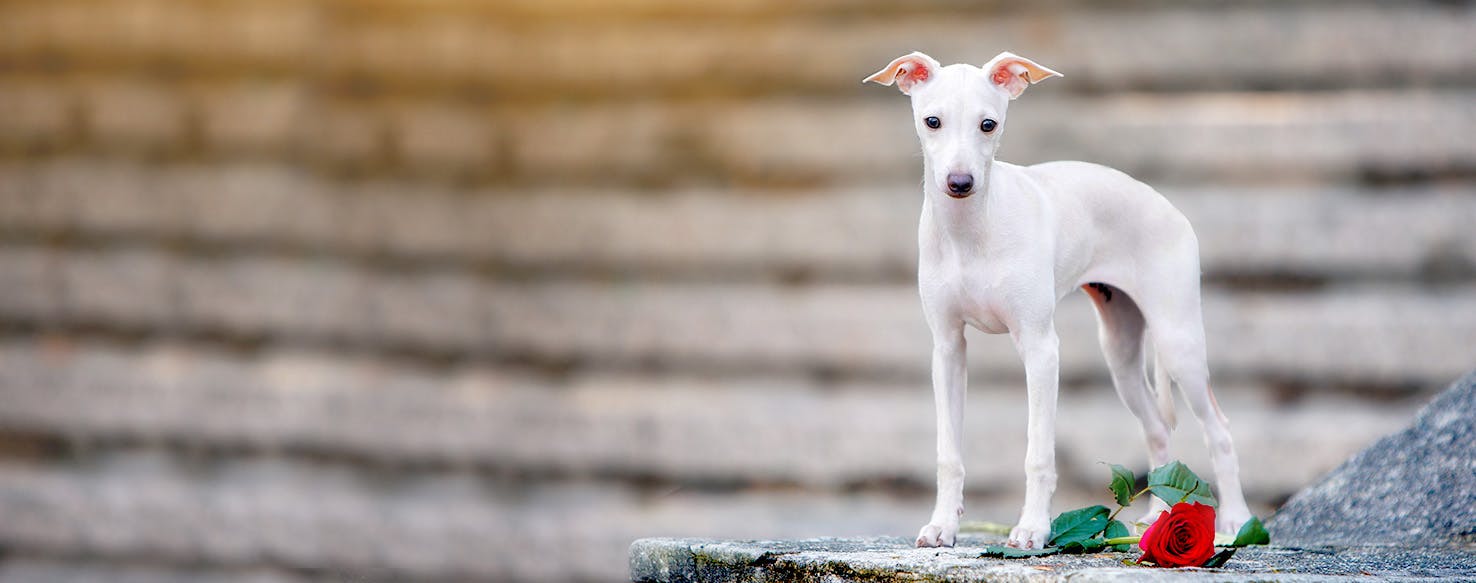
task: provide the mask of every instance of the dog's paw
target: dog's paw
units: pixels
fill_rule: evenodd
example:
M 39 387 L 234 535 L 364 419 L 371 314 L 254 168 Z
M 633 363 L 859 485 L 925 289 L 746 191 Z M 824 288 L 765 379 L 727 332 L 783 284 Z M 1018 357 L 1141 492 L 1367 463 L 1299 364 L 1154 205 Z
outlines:
M 1037 520 L 1027 521 L 1023 521 L 1012 529 L 1007 544 L 1011 547 L 1021 549 L 1041 549 L 1045 547 L 1050 531 L 1050 525 L 1048 520 Z
M 1239 508 L 1223 508 L 1217 513 L 1216 522 L 1216 528 L 1217 532 L 1233 535 L 1238 534 L 1240 529 L 1252 516 L 1247 508 L 1241 507 Z
M 923 526 L 915 542 L 918 548 L 931 547 L 954 547 L 956 536 L 958 528 L 956 524 L 947 525 L 931 524 Z
M 1169 510 L 1169 505 L 1156 497 L 1153 497 L 1149 510 L 1140 518 L 1135 522 L 1146 525 L 1151 525 L 1161 516 L 1162 512 Z

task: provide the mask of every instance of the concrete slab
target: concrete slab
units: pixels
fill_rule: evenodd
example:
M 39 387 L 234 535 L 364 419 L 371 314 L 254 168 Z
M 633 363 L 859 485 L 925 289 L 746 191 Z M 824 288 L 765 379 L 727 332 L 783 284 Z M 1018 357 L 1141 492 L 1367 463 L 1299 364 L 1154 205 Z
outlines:
M 919 581 L 942 582 L 1124 582 L 1215 581 L 1219 582 L 1380 580 L 1393 581 L 1448 581 L 1476 579 L 1476 547 L 1324 547 L 1318 548 L 1244 547 L 1221 569 L 1163 569 L 1124 565 L 1122 560 L 1139 556 L 1139 552 L 1052 556 L 1022 559 L 980 558 L 985 545 L 998 544 L 1001 539 L 987 535 L 962 535 L 958 546 L 950 549 L 914 549 L 910 540 L 892 537 L 763 541 L 729 541 L 694 539 L 656 538 L 636 540 L 630 548 L 631 580 L 639 582 L 759 582 L 820 581 L 837 583 Z

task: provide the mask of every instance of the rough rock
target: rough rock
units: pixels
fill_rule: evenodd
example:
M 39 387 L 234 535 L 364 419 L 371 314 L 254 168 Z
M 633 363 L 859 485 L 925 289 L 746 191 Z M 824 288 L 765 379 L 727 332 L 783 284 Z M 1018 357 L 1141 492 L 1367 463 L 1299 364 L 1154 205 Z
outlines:
M 1455 545 L 1470 548 L 1476 541 L 1476 371 L 1462 378 L 1426 406 L 1407 429 L 1381 439 L 1340 466 L 1320 482 L 1296 495 L 1267 524 L 1276 543 L 1304 546 L 1321 545 Z
M 979 558 L 985 544 L 997 544 L 996 538 L 981 536 L 962 536 L 957 547 L 949 549 L 917 549 L 906 539 L 892 537 L 771 541 L 725 541 L 694 539 L 640 539 L 631 546 L 630 561 L 633 582 L 695 582 L 702 581 L 755 582 L 809 581 L 844 582 L 943 581 L 954 582 L 1022 582 L 1215 581 L 1238 582 L 1263 581 L 1325 581 L 1346 579 L 1408 581 L 1467 580 L 1476 572 L 1476 550 L 1453 548 L 1400 548 L 1383 546 L 1330 549 L 1296 549 L 1277 547 L 1250 547 L 1242 549 L 1221 569 L 1160 569 L 1123 565 L 1122 559 L 1134 557 L 1137 553 L 1107 553 L 1015 559 Z

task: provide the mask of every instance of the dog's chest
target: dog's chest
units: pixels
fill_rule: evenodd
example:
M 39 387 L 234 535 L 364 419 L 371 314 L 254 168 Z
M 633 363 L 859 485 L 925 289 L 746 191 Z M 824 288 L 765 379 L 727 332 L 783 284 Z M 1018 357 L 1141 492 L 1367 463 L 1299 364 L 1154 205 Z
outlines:
M 1003 317 L 1003 291 L 998 278 L 992 277 L 986 267 L 976 262 L 927 266 L 919 272 L 919 286 L 926 309 L 947 312 L 953 317 L 986 333 L 999 334 L 1008 332 L 1008 326 Z
M 965 304 L 962 316 L 963 321 L 969 325 L 989 334 L 1002 334 L 1008 332 L 1008 326 L 999 315 L 999 311 L 988 301 L 975 304 Z

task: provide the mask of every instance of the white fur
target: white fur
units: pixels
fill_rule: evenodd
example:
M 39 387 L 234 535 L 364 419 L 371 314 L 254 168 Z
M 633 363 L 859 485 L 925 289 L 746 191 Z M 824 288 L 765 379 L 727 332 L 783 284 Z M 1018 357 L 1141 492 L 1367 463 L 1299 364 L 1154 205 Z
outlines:
M 1026 494 L 1019 521 L 1009 536 L 1010 546 L 1042 549 L 1050 532 L 1050 501 L 1056 485 L 1054 430 L 1058 381 L 1058 341 L 1053 320 L 1056 303 L 1078 288 L 1087 289 L 1097 308 L 1101 342 L 1117 393 L 1141 423 L 1153 467 L 1168 462 L 1167 442 L 1173 423 L 1169 379 L 1177 384 L 1204 429 L 1219 493 L 1218 530 L 1234 533 L 1250 516 L 1238 480 L 1238 464 L 1226 422 L 1210 390 L 1200 301 L 1198 241 L 1187 219 L 1154 189 L 1118 171 L 1085 162 L 1052 162 L 1027 167 L 994 160 L 999 140 L 1010 128 L 1006 107 L 1027 85 L 1060 74 L 1006 52 L 982 67 L 960 64 L 943 67 L 926 55 L 914 53 L 898 59 L 868 80 L 890 85 L 894 80 L 911 98 L 915 123 L 924 154 L 924 193 L 919 231 L 919 291 L 934 343 L 932 371 L 937 417 L 938 488 L 935 509 L 915 542 L 919 546 L 953 546 L 962 510 L 962 413 L 966 386 L 965 325 L 993 334 L 1009 333 L 1025 366 L 1028 391 L 1028 442 L 1025 460 Z M 972 175 L 974 190 L 960 198 L 949 193 L 949 175 Z M 1149 385 L 1145 361 L 1152 352 L 1159 382 Z M 997 129 L 987 134 L 979 128 L 983 118 L 996 119 Z M 927 117 L 939 117 L 942 126 L 935 130 L 924 125 Z M 1108 284 L 1111 298 L 1085 284 Z M 1154 518 L 1164 505 L 1157 501 L 1146 518 Z

